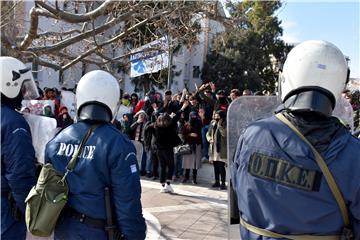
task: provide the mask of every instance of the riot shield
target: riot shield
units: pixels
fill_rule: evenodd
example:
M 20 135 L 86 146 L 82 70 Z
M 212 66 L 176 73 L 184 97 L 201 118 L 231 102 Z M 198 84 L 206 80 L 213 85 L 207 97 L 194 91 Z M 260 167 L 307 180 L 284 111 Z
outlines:
M 242 96 L 233 101 L 229 107 L 227 115 L 227 140 L 228 146 L 227 153 L 229 166 L 232 164 L 236 149 L 239 137 L 248 125 L 253 122 L 260 119 L 269 117 L 273 115 L 276 109 L 281 103 L 277 96 Z M 230 174 L 227 174 L 228 178 L 228 182 L 230 186 L 228 192 L 228 196 L 229 201 L 228 206 L 229 220 L 230 224 L 239 224 L 239 215 L 237 205 L 236 195 L 232 187 L 230 176 Z M 231 240 L 231 232 L 229 238 Z M 239 236 L 237 233 L 237 237 Z
M 70 115 L 72 119 L 74 119 L 76 115 L 76 100 L 75 95 L 74 93 L 70 91 L 66 91 L 62 90 L 61 93 L 61 105 L 63 105 L 67 107 L 69 115 Z
M 54 137 L 57 132 L 57 127 L 56 129 L 57 124 L 56 120 L 53 118 L 41 116 L 30 114 L 24 114 L 24 117 L 28 123 L 30 127 L 32 136 L 32 141 L 35 151 L 35 155 L 37 159 L 38 162 L 43 163 L 44 163 L 44 159 L 45 145 Z
M 353 117 L 354 117 L 353 109 L 351 105 L 345 98 L 341 97 L 340 96 L 337 100 L 335 108 L 332 115 L 340 119 L 343 123 L 349 127 L 352 133 L 354 133 L 354 121 Z

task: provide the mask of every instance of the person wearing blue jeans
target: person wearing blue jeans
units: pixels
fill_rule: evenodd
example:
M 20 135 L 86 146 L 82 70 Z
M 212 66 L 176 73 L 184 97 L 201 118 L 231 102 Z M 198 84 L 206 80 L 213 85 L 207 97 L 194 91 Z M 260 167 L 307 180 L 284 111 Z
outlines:
M 179 178 L 183 176 L 183 172 L 182 163 L 183 157 L 184 156 L 175 154 L 175 166 L 173 176 L 173 180 L 179 179 Z
M 205 125 L 201 130 L 202 138 L 202 159 L 208 161 L 209 157 L 208 153 L 209 149 L 209 143 L 206 138 L 206 135 L 209 128 L 209 125 Z
M 152 159 L 151 155 L 152 157 L 152 153 L 150 149 L 147 153 L 146 151 L 146 171 L 147 175 L 145 175 L 149 178 L 152 177 L 153 173 Z

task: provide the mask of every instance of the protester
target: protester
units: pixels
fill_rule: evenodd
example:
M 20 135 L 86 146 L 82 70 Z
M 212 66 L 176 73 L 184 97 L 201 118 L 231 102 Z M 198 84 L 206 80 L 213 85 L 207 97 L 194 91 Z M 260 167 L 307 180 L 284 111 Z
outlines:
M 54 103 L 54 108 L 53 117 L 54 117 L 58 114 L 60 105 L 60 101 L 57 98 L 56 92 L 55 88 L 45 88 L 44 90 L 45 94 L 44 98 L 41 100 L 52 100 Z
M 190 170 L 192 170 L 193 180 L 192 179 L 193 184 L 197 184 L 197 172 L 201 167 L 201 132 L 202 124 L 197 112 L 192 110 L 189 115 L 189 121 L 184 125 L 182 134 L 184 139 L 184 143 L 190 145 L 192 150 L 191 154 L 183 155 L 183 169 L 185 169 L 185 174 L 184 178 L 182 182 L 185 183 L 189 180 L 190 176 Z
M 142 159 L 140 159 L 141 164 L 140 165 L 140 175 L 142 176 L 146 175 L 146 167 L 147 153 L 145 150 L 144 144 L 144 140 L 145 136 L 144 137 L 145 127 L 148 118 L 145 112 L 146 111 L 141 110 L 135 114 L 134 117 L 134 122 L 130 127 L 131 135 L 131 139 L 138 142 L 143 146 Z
M 210 144 L 209 151 L 210 160 L 213 164 L 214 169 L 215 183 L 211 186 L 214 188 L 219 188 L 222 190 L 226 189 L 226 171 L 225 167 L 227 160 L 227 145 L 226 122 L 226 113 L 220 110 L 214 114 L 214 118 L 210 125 L 207 135 L 207 138 Z M 219 184 L 221 179 L 221 185 Z
M 160 164 L 160 182 L 162 186 L 161 192 L 168 192 L 172 193 L 174 191 L 170 184 L 172 179 L 172 175 L 174 170 L 174 155 L 173 148 L 181 143 L 181 142 L 177 135 L 176 131 L 176 127 L 180 114 L 173 116 L 166 113 L 162 113 L 156 120 L 154 127 L 155 131 L 154 132 L 155 139 L 155 143 L 157 147 L 156 154 Z
M 135 112 L 136 105 L 138 104 L 139 98 L 137 94 L 136 93 L 132 93 L 130 96 L 130 110 L 131 108 L 130 112 L 134 114 L 136 114 L 138 111 Z
M 241 96 L 240 90 L 238 89 L 232 89 L 230 92 L 229 98 L 230 96 L 231 101 L 235 101 L 234 100 Z
M 163 111 L 168 113 L 169 114 L 173 113 L 171 112 L 177 112 L 180 108 L 178 100 L 172 99 L 172 92 L 170 90 L 166 90 L 168 91 L 165 91 Z
M 181 141 L 177 134 L 177 123 L 180 118 L 182 111 L 188 106 L 185 103 L 177 114 L 173 113 L 170 115 L 166 113 L 161 113 L 157 118 L 153 125 L 154 131 L 153 137 L 156 148 L 152 150 L 155 155 L 159 161 L 160 165 L 160 181 L 162 188 L 160 192 L 164 193 L 168 192 L 173 193 L 174 191 L 170 184 L 171 182 L 174 169 L 174 153 L 173 148 L 181 143 Z
M 68 112 L 68 110 L 66 106 L 61 106 L 59 110 L 59 113 L 56 119 L 57 121 L 57 127 L 63 129 L 69 126 L 74 123 L 74 122 Z
M 15 58 L 9 57 L 0 57 L 1 105 L 1 239 L 14 239 L 25 240 L 26 236 L 26 228 L 24 215 L 25 213 L 25 200 L 30 190 L 36 183 L 35 151 L 32 143 L 32 139 L 29 125 L 21 114 L 17 112 L 21 107 L 21 101 L 24 99 L 35 99 L 39 97 L 35 83 L 30 68 L 27 68 L 25 64 Z
M 250 89 L 247 89 L 243 90 L 243 91 L 242 95 L 245 96 L 249 96 L 253 95 L 252 91 Z

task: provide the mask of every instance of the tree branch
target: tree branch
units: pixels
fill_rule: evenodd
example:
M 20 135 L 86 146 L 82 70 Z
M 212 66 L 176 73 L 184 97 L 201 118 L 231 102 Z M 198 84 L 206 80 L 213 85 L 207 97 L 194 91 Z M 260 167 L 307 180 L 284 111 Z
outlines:
M 98 17 L 105 14 L 108 9 L 114 4 L 114 0 L 106 0 L 105 2 L 101 4 L 98 8 L 85 14 L 73 14 L 63 11 L 61 11 L 48 5 L 45 3 L 40 1 L 36 1 L 37 4 L 51 13 L 55 15 L 60 19 L 70 23 L 78 23 L 85 22 L 96 19 Z
M 35 58 L 36 61 L 39 65 L 51 68 L 57 71 L 62 69 L 61 68 L 59 65 L 58 65 L 47 61 L 39 58 Z
M 130 32 L 138 27 L 143 25 L 151 20 L 159 17 L 170 12 L 171 11 L 166 10 L 157 14 L 138 23 L 134 25 L 127 29 L 123 32 L 111 39 L 100 44 L 98 45 L 101 47 L 109 44 L 120 39 L 125 36 L 128 32 Z M 80 61 L 83 58 L 95 52 L 98 48 L 99 47 L 95 47 L 91 49 L 90 49 L 83 54 L 79 56 L 75 59 L 69 63 L 62 67 L 62 69 L 63 71 Z
M 125 13 L 117 18 L 115 18 L 103 25 L 94 29 L 92 29 L 80 34 L 62 41 L 53 45 L 43 47 L 29 48 L 30 51 L 33 51 L 39 53 L 48 53 L 48 52 L 60 50 L 67 47 L 68 46 L 87 38 L 93 35 L 94 34 L 98 34 L 105 31 L 105 30 L 109 29 L 119 23 L 126 20 L 131 17 L 136 13 L 136 9 L 132 10 Z
M 24 50 L 28 48 L 28 46 L 32 43 L 33 39 L 35 39 L 37 35 L 37 34 L 39 15 L 50 17 L 54 17 L 53 15 L 45 10 L 39 8 L 33 7 L 32 7 L 30 11 L 30 26 L 28 34 L 26 35 L 24 39 L 21 43 L 19 48 L 20 50 Z
M 75 33 L 81 33 L 81 30 L 75 29 L 70 30 L 65 32 L 57 32 L 49 31 L 37 34 L 36 37 L 37 38 L 51 36 L 58 36 L 62 35 L 60 36 L 69 35 Z

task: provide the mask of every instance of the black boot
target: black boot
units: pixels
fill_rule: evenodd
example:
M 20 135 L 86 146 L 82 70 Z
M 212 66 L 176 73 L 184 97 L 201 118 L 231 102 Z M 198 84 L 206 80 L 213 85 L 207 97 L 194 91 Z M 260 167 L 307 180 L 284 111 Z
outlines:
M 193 169 L 193 184 L 197 184 L 197 169 Z
M 185 176 L 183 180 L 182 179 L 182 183 L 186 183 L 189 179 L 190 175 L 190 169 L 185 169 Z

